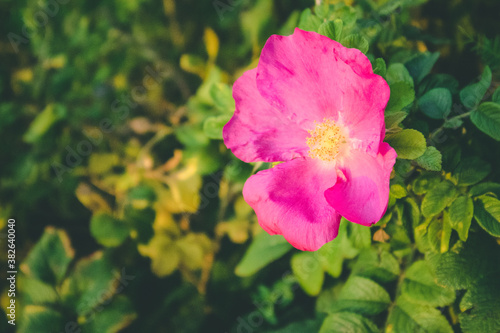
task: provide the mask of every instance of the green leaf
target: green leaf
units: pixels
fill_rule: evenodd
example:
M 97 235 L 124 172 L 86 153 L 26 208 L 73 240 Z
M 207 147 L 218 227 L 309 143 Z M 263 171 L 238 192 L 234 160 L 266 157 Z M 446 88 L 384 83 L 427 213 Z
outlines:
M 443 119 L 447 117 L 451 111 L 452 101 L 452 96 L 449 90 L 445 88 L 436 88 L 429 91 L 418 100 L 418 105 L 420 109 L 424 114 L 433 119 Z
M 49 333 L 58 332 L 65 327 L 65 322 L 62 314 L 55 310 L 47 307 L 35 305 L 27 305 L 24 309 L 22 319 L 19 323 L 20 327 L 18 331 L 20 333 Z
M 370 320 L 358 314 L 349 312 L 337 312 L 339 313 L 334 313 L 328 316 L 324 321 L 318 333 L 378 333 L 379 331 L 376 325 Z
M 56 290 L 56 287 L 47 284 L 37 279 L 27 277 L 23 274 L 21 274 L 17 282 L 20 293 L 22 293 L 23 297 L 23 303 L 25 304 L 42 305 L 57 304 L 59 300 L 59 296 Z
M 317 32 L 319 28 L 322 23 L 320 19 L 312 13 L 311 9 L 307 8 L 301 14 L 299 21 L 298 27 L 303 30 Z
M 54 124 L 65 117 L 66 113 L 66 109 L 64 106 L 57 104 L 48 104 L 43 111 L 41 111 L 31 123 L 28 129 L 23 136 L 23 141 L 27 143 L 34 143 L 38 141 Z
M 351 34 L 351 35 L 344 37 L 341 42 L 342 45 L 349 48 L 354 48 L 358 49 L 365 54 L 368 52 L 369 48 L 369 44 L 367 40 L 362 36 L 358 34 Z
M 389 85 L 393 86 L 391 85 L 398 83 L 403 82 L 410 86 L 412 89 L 414 86 L 414 82 L 408 70 L 403 64 L 399 63 L 393 63 L 387 68 L 386 79 Z
M 500 104 L 500 87 L 498 87 L 495 91 L 492 97 L 492 102 L 499 104 Z
M 485 178 L 491 171 L 491 166 L 486 162 L 476 157 L 472 157 L 461 160 L 453 172 L 453 174 L 457 179 L 458 185 L 467 186 L 475 184 L 479 182 Z
M 441 177 L 438 175 L 434 173 L 423 173 L 423 174 L 417 177 L 412 183 L 412 189 L 414 193 L 418 195 L 422 195 L 426 193 L 435 186 L 441 181 Z
M 92 235 L 97 241 L 100 244 L 107 247 L 116 247 L 122 244 L 124 240 L 129 236 L 130 230 L 128 225 L 122 221 L 118 220 L 113 217 L 109 215 L 104 213 L 105 214 L 98 214 L 93 216 L 90 222 L 90 230 Z
M 301 252 L 293 255 L 291 261 L 291 267 L 292 271 L 298 282 L 303 289 L 306 293 L 312 296 L 316 296 L 320 293 L 324 278 L 324 272 L 321 265 L 320 261 L 316 257 L 314 253 L 310 252 Z
M 434 147 L 432 146 L 428 146 L 424 154 L 416 159 L 416 163 L 421 167 L 427 170 L 432 171 L 441 171 L 442 167 L 442 156 L 440 152 Z
M 484 133 L 488 135 L 494 139 L 500 142 L 500 105 L 492 102 L 485 102 L 480 105 L 478 109 L 472 112 L 470 117 L 472 122 Z
M 498 252 L 498 243 L 490 237 L 481 233 L 471 233 L 467 242 L 462 244 L 452 251 L 429 258 L 438 279 L 439 284 L 446 285 L 455 289 L 468 289 L 460 303 L 459 321 L 463 332 L 473 333 L 478 332 L 496 332 L 500 331 L 500 296 L 500 281 L 498 277 L 500 273 L 500 257 L 492 254 Z
M 490 196 L 494 196 L 498 198 L 500 198 L 500 185 L 499 183 L 489 182 L 483 182 L 485 183 L 481 183 L 474 186 L 470 189 L 469 194 L 474 197 L 475 196 L 479 196 L 485 194 L 489 194 Z
M 369 248 L 361 252 L 351 272 L 356 275 L 372 279 L 376 282 L 383 283 L 389 282 L 394 280 L 400 275 L 400 268 L 397 259 L 390 253 L 384 250 L 378 250 L 373 248 Z
M 387 72 L 387 68 L 385 60 L 382 58 L 376 58 L 374 63 L 373 66 L 373 71 L 374 73 L 383 77 L 385 77 L 385 76 Z
M 460 196 L 452 203 L 449 209 L 449 219 L 452 228 L 458 232 L 459 236 L 462 241 L 466 241 L 468 237 L 468 234 L 474 212 L 474 207 L 472 199 L 466 196 Z
M 411 302 L 404 297 L 399 297 L 395 306 L 390 313 L 388 318 L 385 333 L 415 332 L 444 333 L 453 333 L 453 330 L 447 320 L 441 313 L 440 311 L 432 307 Z
M 426 142 L 425 138 L 422 133 L 416 130 L 412 129 L 406 129 L 393 135 L 387 137 L 386 141 L 395 149 L 398 155 L 398 158 L 405 159 L 415 159 L 421 156 L 425 153 L 426 149 Z
M 251 276 L 270 263 L 281 257 L 293 248 L 283 237 L 278 235 L 272 236 L 265 232 L 261 232 L 255 237 L 242 259 L 238 264 L 235 270 L 235 274 L 241 277 Z
M 109 304 L 104 304 L 96 308 L 94 312 L 89 316 L 87 321 L 81 326 L 83 332 L 117 333 L 129 325 L 137 316 L 130 301 L 124 295 L 118 295 L 113 298 Z
M 62 230 L 56 229 L 52 227 L 47 227 L 44 233 L 39 241 L 32 249 L 19 268 L 29 277 L 37 279 L 51 285 L 59 284 L 65 276 L 67 269 L 74 256 L 74 251 L 72 247 L 68 235 Z
M 391 84 L 390 87 L 391 92 L 390 99 L 388 103 L 386 108 L 386 112 L 399 111 L 413 102 L 415 98 L 415 92 L 413 87 L 408 84 L 404 82 L 396 82 L 398 83 Z
M 212 85 L 210 89 L 210 94 L 212 98 L 217 109 L 221 112 L 231 115 L 234 113 L 235 107 L 235 102 L 232 96 L 232 89 L 229 85 L 222 83 L 217 83 Z
M 431 189 L 425 196 L 423 200 L 421 205 L 422 213 L 425 217 L 430 217 L 438 214 L 444 210 L 454 199 L 456 194 L 456 188 L 454 184 L 447 180 L 445 180 L 440 183 Z
M 216 116 L 210 117 L 206 119 L 203 125 L 203 130 L 206 136 L 212 139 L 222 139 L 222 132 L 223 128 L 231 118 L 233 116 L 231 115 L 219 115 L 221 116 Z
M 363 249 L 371 247 L 371 233 L 370 228 L 356 223 L 350 223 L 346 225 L 349 236 L 350 241 L 351 240 L 353 246 L 358 249 Z
M 479 225 L 491 235 L 496 237 L 500 237 L 500 200 L 486 195 L 484 195 L 476 198 L 474 202 L 474 218 L 478 221 Z
M 459 314 L 460 327 L 464 333 L 489 332 L 500 332 L 500 316 L 498 315 L 500 312 L 500 282 L 497 277 L 495 278 L 486 280 L 481 283 L 477 283 L 475 287 L 467 291 L 460 303 L 460 308 L 463 312 Z
M 318 30 L 319 34 L 326 36 L 333 40 L 340 41 L 342 35 L 343 25 L 343 21 L 339 19 L 334 19 L 336 20 L 323 22 L 320 26 Z
M 436 279 L 428 263 L 424 260 L 415 262 L 407 269 L 401 289 L 403 294 L 405 294 L 408 298 L 417 303 L 434 307 L 440 307 L 451 304 L 455 299 L 455 294 L 454 290 L 440 286 L 436 283 Z
M 68 279 L 64 281 L 63 288 L 64 299 L 65 303 L 72 306 L 80 316 L 85 316 L 95 311 L 95 307 L 114 295 L 117 287 L 122 285 L 115 282 L 120 277 L 119 273 L 115 271 L 108 259 L 104 257 L 102 252 L 94 252 L 91 256 L 79 260 L 75 266 L 72 274 Z M 122 270 L 121 280 L 123 284 L 130 284 L 127 280 L 127 274 L 123 274 Z M 128 279 L 136 278 L 133 276 Z
M 348 234 L 348 228 L 352 223 L 342 218 L 339 228 L 338 234 L 336 238 L 330 242 L 324 245 L 316 252 L 319 260 L 325 271 L 334 277 L 339 277 L 342 271 L 344 259 L 351 259 L 355 257 L 359 254 L 359 249 L 354 246 L 352 241 Z M 364 227 L 365 229 L 370 230 L 368 228 Z
M 333 305 L 332 312 L 339 312 L 343 311 L 350 312 L 354 312 L 365 315 L 375 315 L 385 310 L 389 305 L 391 301 L 388 293 L 383 287 L 371 280 L 360 276 L 351 276 L 347 281 L 341 291 L 337 300 Z
M 492 77 L 492 73 L 489 67 L 487 65 L 483 72 L 481 77 L 480 82 L 473 84 L 467 86 L 460 91 L 460 99 L 464 106 L 471 109 L 477 106 L 481 101 L 486 93 L 488 89 L 491 84 Z
M 408 116 L 408 113 L 403 111 L 399 111 L 395 112 L 392 112 L 385 115 L 385 119 L 386 129 L 391 130 L 389 129 L 397 128 L 402 121 Z
M 416 82 L 420 82 L 423 78 L 429 74 L 440 55 L 438 51 L 434 53 L 425 53 L 413 58 L 405 64 L 409 72 Z

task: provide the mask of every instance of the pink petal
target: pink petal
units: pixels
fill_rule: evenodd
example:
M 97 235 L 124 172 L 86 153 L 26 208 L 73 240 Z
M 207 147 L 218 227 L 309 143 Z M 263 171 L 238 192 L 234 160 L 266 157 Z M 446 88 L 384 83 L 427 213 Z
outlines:
M 341 216 L 326 202 L 323 192 L 335 183 L 336 174 L 334 168 L 326 168 L 319 162 L 315 160 L 295 159 L 295 160 L 279 164 L 273 168 L 262 171 L 250 177 L 245 184 L 243 194 L 245 201 L 255 210 L 260 226 L 270 234 L 281 234 L 295 247 L 302 250 L 314 251 L 337 236 Z
M 345 48 L 339 43 L 316 33 L 297 30 L 290 36 L 271 36 L 263 48 L 258 67 L 257 86 L 261 94 L 269 103 L 289 117 L 306 126 L 312 126 L 312 121 L 321 121 L 326 117 L 340 123 L 350 130 L 350 138 L 355 138 L 355 147 L 376 153 L 384 133 L 384 119 L 383 112 L 389 98 L 390 90 L 384 79 L 373 73 L 371 64 L 367 57 L 358 50 Z
M 329 204 L 340 214 L 350 221 L 356 223 L 369 226 L 379 221 L 385 212 L 388 204 L 390 175 L 396 158 L 396 151 L 385 142 L 381 144 L 381 150 L 376 158 L 369 154 L 359 151 L 351 151 L 338 169 L 340 173 L 336 184 L 325 192 L 325 197 Z
M 245 162 L 263 161 L 267 162 L 286 161 L 307 155 L 308 147 L 306 143 L 307 131 L 302 128 L 269 105 L 266 100 L 262 98 L 256 87 L 256 77 L 257 69 L 246 71 L 233 85 L 233 94 L 236 104 L 235 114 L 223 129 L 223 138 L 225 144 L 237 157 Z

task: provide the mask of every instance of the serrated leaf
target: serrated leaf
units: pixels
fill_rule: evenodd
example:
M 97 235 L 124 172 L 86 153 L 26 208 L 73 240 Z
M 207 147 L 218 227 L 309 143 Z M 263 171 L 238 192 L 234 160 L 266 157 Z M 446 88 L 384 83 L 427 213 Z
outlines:
M 35 332 L 40 333 L 48 333 L 59 332 L 65 324 L 64 318 L 61 313 L 51 308 L 37 305 L 27 305 L 24 309 L 23 313 L 23 317 L 19 324 L 20 326 L 18 332 L 21 333 L 31 333 Z
M 261 232 L 255 237 L 242 259 L 238 264 L 235 270 L 235 274 L 241 277 L 251 276 L 270 263 L 281 257 L 293 248 L 283 237 L 278 235 L 272 236 L 265 232 Z
M 434 173 L 423 173 L 423 174 L 417 177 L 412 183 L 412 189 L 414 193 L 418 195 L 422 195 L 426 193 L 432 188 L 437 185 L 441 181 L 441 177 L 438 175 Z
M 105 214 L 98 214 L 93 216 L 90 223 L 90 230 L 93 237 L 102 245 L 108 247 L 116 247 L 123 243 L 123 242 L 128 236 L 130 232 L 130 229 L 128 225 L 122 221 L 118 220 L 113 217 L 109 215 L 104 213 Z
M 328 37 L 333 40 L 340 41 L 341 39 L 343 27 L 343 21 L 339 19 L 334 19 L 336 20 L 323 22 L 320 26 L 318 30 L 318 33 L 327 37 Z
M 82 333 L 83 332 L 116 333 L 120 331 L 131 324 L 132 321 L 137 317 L 132 304 L 128 299 L 128 298 L 122 295 L 117 295 L 112 299 L 110 303 L 98 307 L 91 315 L 87 316 L 88 319 L 81 326 Z
M 373 71 L 374 73 L 383 77 L 385 77 L 385 76 L 387 72 L 387 68 L 385 60 L 382 58 L 376 58 L 373 65 Z
M 477 196 L 485 194 L 493 195 L 497 197 L 498 198 L 500 198 L 500 185 L 499 183 L 489 182 L 483 182 L 485 183 L 480 183 L 474 186 L 470 189 L 469 194 L 472 196 Z
M 407 113 L 403 111 L 399 111 L 395 112 L 389 113 L 385 115 L 385 119 L 386 129 L 391 130 L 389 129 L 397 128 L 400 123 L 408 116 L 408 113 Z
M 355 265 L 353 266 L 352 273 L 356 275 L 372 279 L 376 282 L 383 283 L 389 282 L 394 280 L 400 275 L 400 268 L 397 259 L 387 251 L 371 248 L 362 251 L 356 261 Z
M 429 74 L 439 57 L 439 51 L 434 53 L 427 53 L 421 54 L 407 62 L 405 65 L 408 69 L 409 72 L 416 82 L 420 82 L 423 78 Z
M 348 227 L 351 223 L 342 218 L 339 228 L 338 234 L 336 238 L 330 242 L 322 246 L 317 252 L 317 258 L 322 265 L 325 271 L 334 277 L 338 277 L 342 272 L 344 259 L 351 259 L 355 257 L 359 254 L 359 249 L 354 246 L 352 241 L 348 234 Z M 368 228 L 364 227 L 365 229 L 370 230 Z
M 440 311 L 432 307 L 411 302 L 403 297 L 400 297 L 397 301 L 396 305 L 390 313 L 388 318 L 385 333 L 413 332 L 446 333 L 453 333 L 453 330 L 446 319 L 441 313 Z
M 348 312 L 354 312 L 366 315 L 375 315 L 385 310 L 390 303 L 390 296 L 384 288 L 372 280 L 358 276 L 351 276 L 342 289 L 337 300 L 333 305 L 332 312 L 339 312 L 343 311 Z
M 390 86 L 391 93 L 389 101 L 386 108 L 386 112 L 399 111 L 413 102 L 415 98 L 415 92 L 413 87 L 408 84 L 404 82 L 398 82 L 391 85 Z
M 458 179 L 458 185 L 467 186 L 475 184 L 479 182 L 489 175 L 491 171 L 491 166 L 486 162 L 476 157 L 472 157 L 461 160 L 453 172 L 453 175 Z
M 474 208 L 472 198 L 465 196 L 460 196 L 452 203 L 449 209 L 449 218 L 452 228 L 458 232 L 459 236 L 462 241 L 466 241 L 468 237 L 468 234 L 474 212 Z
M 489 67 L 486 66 L 482 74 L 480 81 L 477 83 L 469 85 L 461 90 L 459 96 L 460 94 L 460 99 L 464 106 L 471 109 L 477 106 L 481 101 L 488 89 L 491 84 L 492 77 L 492 73 Z
M 428 191 L 423 200 L 421 205 L 422 213 L 425 217 L 430 217 L 438 214 L 444 210 L 454 199 L 456 194 L 456 188 L 454 184 L 447 180 L 444 180 Z
M 429 91 L 418 100 L 418 105 L 420 109 L 424 114 L 433 119 L 443 119 L 447 117 L 451 111 L 452 101 L 452 96 L 449 90 L 445 88 L 436 88 Z
M 389 85 L 392 85 L 398 83 L 403 82 L 410 86 L 412 89 L 414 86 L 414 82 L 408 70 L 403 64 L 399 63 L 394 63 L 389 65 L 387 69 L 386 75 L 386 79 Z
M 317 32 L 319 28 L 322 23 L 320 19 L 312 13 L 311 9 L 307 8 L 301 14 L 299 21 L 298 27 L 303 30 Z
M 424 154 L 416 159 L 417 164 L 421 167 L 427 170 L 432 171 L 441 171 L 442 165 L 442 156 L 440 152 L 434 147 L 432 146 L 428 146 Z
M 486 195 L 484 195 L 476 198 L 474 202 L 474 218 L 478 221 L 479 225 L 491 235 L 496 237 L 500 237 L 500 200 Z
M 95 252 L 90 256 L 79 260 L 76 264 L 72 274 L 64 283 L 65 303 L 72 306 L 80 316 L 85 316 L 93 312 L 95 307 L 105 301 L 114 294 L 118 286 L 115 282 L 120 275 L 115 270 L 107 258 L 105 258 L 102 252 Z
M 460 327 L 464 333 L 489 332 L 500 332 L 500 316 L 498 315 L 500 312 L 500 281 L 497 279 L 488 279 L 486 283 L 478 283 L 475 287 L 470 289 L 464 296 L 460 304 L 460 308 L 463 312 L 459 314 Z
M 313 253 L 309 252 L 301 252 L 293 255 L 291 261 L 291 267 L 292 271 L 298 282 L 304 291 L 309 295 L 314 296 L 318 295 L 321 290 L 323 284 L 324 276 L 324 272 L 320 262 Z
M 407 270 L 405 274 L 405 278 L 401 287 L 402 293 L 406 295 L 411 300 L 420 304 L 427 305 L 434 307 L 441 307 L 453 303 L 455 296 L 454 290 L 440 286 L 436 283 L 436 279 L 431 269 L 426 261 L 421 260 L 413 263 Z
M 472 112 L 470 117 L 472 122 L 484 133 L 488 135 L 494 139 L 500 142 L 500 104 L 495 103 L 491 102 L 485 102 L 480 105 L 478 109 Z
M 500 104 L 500 87 L 498 87 L 495 91 L 492 97 L 492 102 L 499 104 Z
M 52 227 L 47 227 L 44 233 L 39 241 L 32 249 L 21 265 L 21 270 L 29 277 L 37 279 L 50 285 L 55 285 L 61 282 L 65 275 L 68 267 L 74 256 L 74 251 L 72 247 L 68 235 L 62 230 L 56 229 Z
M 370 320 L 358 314 L 349 312 L 338 312 L 330 315 L 325 319 L 318 333 L 375 333 L 379 332 L 377 326 Z
M 402 131 L 387 137 L 386 140 L 396 151 L 398 155 L 398 158 L 405 159 L 415 159 L 421 156 L 425 153 L 427 147 L 425 138 L 422 133 L 416 130 L 412 129 L 406 129 Z
M 216 116 L 210 117 L 206 119 L 203 125 L 203 130 L 206 136 L 212 139 L 222 139 L 222 132 L 223 128 L 231 118 L 233 116 L 229 115 L 219 115 L 221 116 Z
M 351 34 L 351 35 L 344 37 L 341 42 L 342 45 L 349 48 L 354 48 L 358 49 L 365 54 L 368 52 L 369 48 L 369 44 L 367 40 L 362 36 L 358 34 Z

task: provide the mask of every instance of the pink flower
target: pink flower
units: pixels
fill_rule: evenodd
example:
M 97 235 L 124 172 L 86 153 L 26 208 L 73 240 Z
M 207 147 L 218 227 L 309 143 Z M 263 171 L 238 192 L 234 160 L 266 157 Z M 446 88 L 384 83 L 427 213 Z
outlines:
M 236 104 L 235 114 L 222 131 L 225 144 L 237 157 L 246 162 L 286 162 L 252 176 L 246 181 L 243 191 L 244 200 L 255 210 L 260 226 L 270 234 L 282 234 L 295 248 L 314 251 L 337 236 L 341 215 L 352 222 L 368 226 L 377 222 L 385 213 L 388 203 L 390 174 L 396 158 L 396 151 L 383 141 L 385 134 L 384 111 L 391 91 L 383 78 L 373 73 L 370 61 L 359 50 L 346 48 L 339 43 L 316 33 L 297 30 L 290 36 L 271 36 L 263 47 L 258 67 L 244 73 L 234 84 L 233 94 Z

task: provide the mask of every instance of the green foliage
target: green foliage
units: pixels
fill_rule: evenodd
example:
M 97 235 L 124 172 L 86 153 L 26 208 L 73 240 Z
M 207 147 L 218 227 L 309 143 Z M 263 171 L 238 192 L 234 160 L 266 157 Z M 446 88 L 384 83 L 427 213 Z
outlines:
M 471 120 L 480 130 L 488 135 L 494 139 L 500 142 L 500 105 L 496 103 L 489 102 L 485 102 L 480 105 L 477 110 L 472 112 L 471 116 Z
M 338 312 L 330 315 L 325 319 L 319 333 L 332 333 L 336 332 L 343 333 L 374 333 L 378 332 L 377 326 L 371 321 L 360 315 L 355 313 L 345 312 Z
M 451 110 L 452 104 L 452 96 L 449 90 L 445 88 L 434 88 L 425 94 L 418 100 L 418 104 L 423 113 L 429 117 L 435 119 L 442 119 L 446 118 L 449 114 Z
M 387 141 L 396 151 L 398 155 L 398 158 L 405 159 L 415 159 L 421 157 L 425 153 L 427 148 L 425 139 L 423 135 L 419 131 L 411 129 L 406 129 L 402 131 L 393 135 L 387 137 Z
M 281 236 L 271 236 L 264 232 L 263 232 L 256 236 L 242 259 L 235 269 L 235 273 L 239 276 L 249 276 L 253 274 L 270 263 L 279 258 L 292 249 L 291 245 Z
M 487 90 L 491 84 L 492 77 L 492 73 L 489 67 L 487 65 L 482 74 L 481 78 L 479 82 L 467 86 L 460 91 L 460 99 L 465 106 L 470 109 L 474 108 L 478 105 L 485 95 Z
M 0 45 L 0 136 L 5 147 L 0 153 L 0 234 L 7 235 L 6 219 L 16 217 L 16 328 L 7 322 L 8 281 L 3 280 L 0 332 L 60 332 L 257 332 L 500 332 L 500 246 L 500 198 L 498 142 L 500 138 L 499 37 L 495 35 L 498 22 L 478 10 L 499 13 L 498 4 L 488 0 L 446 2 L 418 0 L 362 1 L 343 0 L 303 1 L 243 1 L 221 0 L 196 3 L 168 0 L 157 3 L 149 0 L 68 3 L 58 2 L 59 8 L 42 26 L 39 21 L 53 2 L 26 1 L 3 3 L 0 27 L 6 37 Z M 316 32 L 364 53 L 372 64 L 373 72 L 386 79 L 391 93 L 385 112 L 385 139 L 399 155 L 390 180 L 389 201 L 385 215 L 370 228 L 341 219 L 338 236 L 314 253 L 297 251 L 281 236 L 271 236 L 262 231 L 254 212 L 241 195 L 244 183 L 252 175 L 273 165 L 266 163 L 243 163 L 224 147 L 221 130 L 235 112 L 232 85 L 244 71 L 257 67 L 260 53 L 269 35 L 290 35 L 296 27 Z M 0 259 L 5 268 L 11 255 L 4 251 Z

